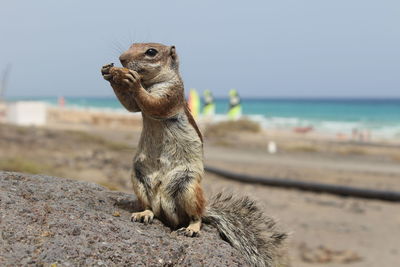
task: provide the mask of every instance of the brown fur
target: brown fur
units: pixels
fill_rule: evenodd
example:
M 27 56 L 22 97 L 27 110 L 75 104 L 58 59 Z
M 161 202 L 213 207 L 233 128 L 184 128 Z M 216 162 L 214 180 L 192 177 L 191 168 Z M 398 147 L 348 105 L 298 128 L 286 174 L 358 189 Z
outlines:
M 182 108 L 182 104 L 184 100 L 182 93 L 172 90 L 165 92 L 165 96 L 161 99 L 153 96 L 145 90 L 139 90 L 136 95 L 136 101 L 140 107 L 142 111 L 151 116 L 155 118 L 168 118 L 178 113 L 178 110 Z
M 189 120 L 189 122 L 196 131 L 202 143 L 203 143 L 203 138 L 201 133 L 192 115 L 190 111 L 187 103 L 185 101 L 185 113 Z
M 197 184 L 195 187 L 196 205 L 196 214 L 200 215 L 204 214 L 205 205 L 206 203 L 204 196 L 203 190 L 200 184 Z

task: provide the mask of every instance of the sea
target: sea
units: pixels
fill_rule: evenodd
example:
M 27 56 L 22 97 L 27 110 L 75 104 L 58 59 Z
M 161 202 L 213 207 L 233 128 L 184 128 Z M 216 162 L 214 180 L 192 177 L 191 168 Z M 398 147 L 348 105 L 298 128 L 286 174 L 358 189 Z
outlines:
M 285 129 L 299 127 L 313 127 L 316 131 L 337 134 L 350 134 L 355 131 L 368 131 L 376 137 L 392 138 L 400 139 L 400 98 L 394 99 L 348 99 L 340 98 L 334 99 L 314 98 L 310 99 L 304 98 L 299 99 L 291 98 L 241 98 L 242 115 L 259 122 L 264 128 Z M 124 109 L 115 97 L 65 97 L 65 105 L 68 107 L 84 109 L 98 109 L 118 111 L 123 112 Z M 225 118 L 229 105 L 229 99 L 218 98 L 215 100 L 216 106 L 216 119 L 220 120 Z M 58 97 L 15 97 L 7 99 L 11 101 L 24 100 L 42 101 L 52 105 L 58 105 Z

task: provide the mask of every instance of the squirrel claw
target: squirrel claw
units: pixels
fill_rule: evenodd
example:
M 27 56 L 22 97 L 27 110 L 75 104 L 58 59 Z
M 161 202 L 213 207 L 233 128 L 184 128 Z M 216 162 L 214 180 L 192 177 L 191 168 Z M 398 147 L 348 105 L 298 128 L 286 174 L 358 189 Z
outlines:
M 134 222 L 140 222 L 146 224 L 151 224 L 154 218 L 154 216 L 153 212 L 149 210 L 146 210 L 142 212 L 133 213 L 131 217 L 131 221 Z
M 195 231 L 191 229 L 183 227 L 184 228 L 181 228 L 177 230 L 176 231 L 177 234 L 182 235 L 189 237 L 195 237 L 199 236 L 199 232 L 197 231 Z

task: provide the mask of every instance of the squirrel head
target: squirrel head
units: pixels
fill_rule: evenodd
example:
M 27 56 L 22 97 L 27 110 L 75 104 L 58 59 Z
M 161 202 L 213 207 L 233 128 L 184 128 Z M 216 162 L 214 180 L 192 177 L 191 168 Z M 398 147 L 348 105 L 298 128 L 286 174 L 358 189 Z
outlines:
M 150 84 L 168 81 L 179 74 L 179 62 L 175 47 L 176 46 L 168 46 L 157 43 L 133 43 L 130 48 L 119 57 L 121 63 L 124 67 L 138 72 L 141 77 L 142 82 Z

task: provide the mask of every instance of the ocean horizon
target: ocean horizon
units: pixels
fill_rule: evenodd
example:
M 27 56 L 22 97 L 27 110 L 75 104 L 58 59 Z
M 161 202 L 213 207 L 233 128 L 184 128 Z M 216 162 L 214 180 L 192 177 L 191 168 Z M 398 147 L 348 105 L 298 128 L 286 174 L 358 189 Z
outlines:
M 243 97 L 241 101 L 243 111 L 243 115 L 259 122 L 265 128 L 279 128 L 286 129 L 289 127 L 312 127 L 316 130 L 323 132 L 350 134 L 354 130 L 371 132 L 374 136 L 393 138 L 400 138 L 400 98 L 284 98 L 277 97 L 265 98 Z M 64 97 L 66 107 L 114 110 L 123 111 L 124 109 L 115 96 L 105 96 L 103 97 Z M 42 101 L 54 106 L 58 105 L 58 97 L 9 97 L 6 101 Z M 229 98 L 215 98 L 217 119 L 223 119 L 228 110 L 229 104 Z

